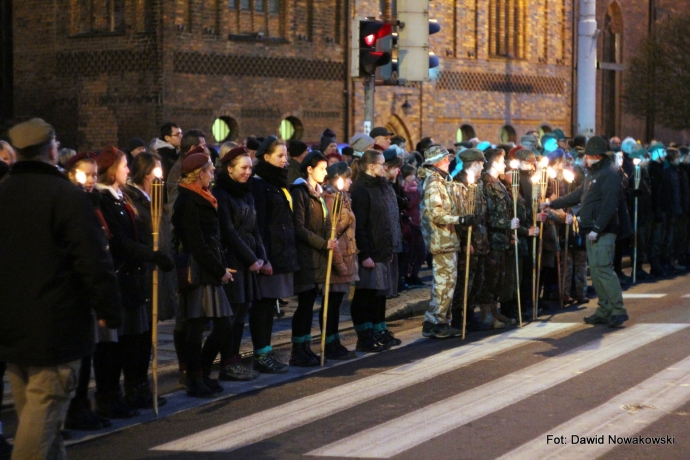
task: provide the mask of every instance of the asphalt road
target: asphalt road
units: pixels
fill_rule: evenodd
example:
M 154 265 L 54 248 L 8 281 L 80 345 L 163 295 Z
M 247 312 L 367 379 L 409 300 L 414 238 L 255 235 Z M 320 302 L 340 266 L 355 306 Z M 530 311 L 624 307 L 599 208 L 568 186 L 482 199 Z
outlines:
M 467 339 L 430 340 L 421 338 L 421 319 L 400 321 L 397 334 L 405 343 L 393 350 L 321 369 L 296 369 L 283 376 L 265 377 L 248 384 L 227 384 L 222 400 L 201 402 L 177 393 L 163 409 L 161 418 L 69 445 L 69 459 L 139 459 L 148 458 L 199 459 L 395 458 L 406 459 L 535 459 L 539 458 L 690 459 L 690 275 L 629 288 L 625 301 L 631 320 L 618 330 L 582 324 L 582 317 L 595 311 L 596 299 L 584 306 L 550 312 L 523 328 L 468 335 Z M 645 444 L 653 441 L 671 444 Z

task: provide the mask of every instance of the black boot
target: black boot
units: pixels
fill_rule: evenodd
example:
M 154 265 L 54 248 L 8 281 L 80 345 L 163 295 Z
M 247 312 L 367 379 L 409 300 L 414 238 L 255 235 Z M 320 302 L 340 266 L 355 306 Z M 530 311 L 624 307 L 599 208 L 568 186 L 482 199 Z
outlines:
M 291 357 L 290 355 L 289 365 L 293 366 L 302 367 L 309 367 L 318 366 L 319 362 L 318 358 L 310 355 L 306 350 L 304 343 L 293 343 L 292 346 Z
M 65 420 L 65 429 L 89 431 L 98 430 L 111 426 L 112 424 L 109 420 L 101 417 L 92 411 L 89 398 L 75 398 L 70 401 L 70 403 Z
M 121 392 L 118 391 L 102 393 L 96 392 L 94 396 L 96 401 L 96 408 L 95 412 L 100 416 L 107 419 L 122 419 L 131 418 L 140 414 L 138 410 L 129 407 L 123 399 Z
M 381 352 L 386 350 L 385 346 L 374 339 L 374 335 L 372 329 L 367 329 L 357 333 L 358 337 L 356 348 L 357 351 L 368 352 Z
M 203 378 L 200 372 L 198 372 L 193 375 L 189 374 L 187 375 L 186 390 L 187 395 L 191 397 L 202 398 L 212 398 L 215 396 L 216 392 L 208 387 L 204 382 Z
M 347 360 L 352 359 L 356 357 L 356 353 L 354 351 L 350 351 L 341 344 L 340 339 L 335 339 L 325 345 L 325 354 L 326 358 L 330 359 L 339 360 Z

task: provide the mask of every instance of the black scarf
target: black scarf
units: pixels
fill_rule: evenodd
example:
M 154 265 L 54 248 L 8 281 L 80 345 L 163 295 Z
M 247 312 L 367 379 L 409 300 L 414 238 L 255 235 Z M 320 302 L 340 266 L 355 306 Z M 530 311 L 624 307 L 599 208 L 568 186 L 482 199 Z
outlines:
M 255 174 L 259 176 L 269 184 L 281 188 L 288 188 L 288 169 L 275 166 L 263 160 L 259 160 L 254 169 Z
M 233 179 L 229 175 L 223 174 L 216 177 L 215 185 L 229 193 L 231 195 L 238 198 L 245 198 L 251 191 L 251 186 L 252 178 L 250 177 L 248 181 L 244 183 L 241 183 Z

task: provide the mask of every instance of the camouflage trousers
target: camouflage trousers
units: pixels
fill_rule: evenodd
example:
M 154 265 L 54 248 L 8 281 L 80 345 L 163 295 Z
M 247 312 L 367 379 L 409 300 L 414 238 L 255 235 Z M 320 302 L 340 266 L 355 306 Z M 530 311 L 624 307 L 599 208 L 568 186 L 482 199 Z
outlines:
M 568 254 L 568 260 L 565 261 L 563 291 L 564 298 L 572 297 L 576 299 L 585 299 L 587 291 L 587 253 L 585 249 L 569 249 Z M 573 279 L 574 281 L 574 290 L 573 287 Z
M 517 301 L 517 284 L 515 252 L 514 248 L 512 246 L 509 250 L 505 251 L 505 269 L 503 277 L 499 282 L 495 291 L 498 292 L 498 298 L 501 304 L 508 301 Z M 522 262 L 520 256 L 518 263 L 521 267 Z M 522 278 L 522 274 L 521 272 L 520 281 Z
M 480 304 L 488 304 L 499 301 L 499 292 L 501 289 L 501 284 L 514 280 L 506 280 L 505 276 L 506 268 L 506 258 L 507 250 L 501 251 L 495 250 L 491 250 L 485 258 L 484 279 L 482 286 L 477 298 Z
M 456 282 L 458 262 L 458 252 L 433 254 L 433 274 L 430 305 L 425 315 L 425 320 L 434 324 L 442 324 L 448 322 L 450 313 L 449 309 L 451 305 L 456 287 Z
M 475 306 L 479 303 L 478 295 L 481 292 L 484 281 L 485 255 L 471 255 L 470 260 L 470 266 L 468 284 L 468 297 L 467 306 L 468 312 L 470 319 Z M 464 293 L 466 266 L 466 253 L 458 253 L 457 288 L 455 291 L 452 302 L 452 312 L 454 320 L 461 321 L 463 315 Z

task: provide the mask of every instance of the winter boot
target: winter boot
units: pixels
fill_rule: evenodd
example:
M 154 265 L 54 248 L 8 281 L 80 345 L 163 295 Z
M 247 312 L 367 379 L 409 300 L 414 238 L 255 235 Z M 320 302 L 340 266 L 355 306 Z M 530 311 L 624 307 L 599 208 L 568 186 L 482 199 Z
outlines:
M 71 400 L 65 419 L 65 428 L 72 430 L 80 430 L 87 431 L 98 430 L 113 425 L 110 421 L 101 417 L 92 411 L 89 398 L 75 398 Z
M 186 392 L 188 396 L 198 398 L 212 398 L 215 396 L 216 392 L 208 387 L 204 382 L 201 372 L 197 372 L 193 374 L 188 372 L 187 377 L 186 388 Z
M 493 315 L 491 311 L 493 304 L 479 304 L 480 312 L 480 321 L 483 325 L 488 326 L 494 329 L 501 329 L 505 327 L 505 324 L 497 320 Z
M 293 343 L 292 346 L 291 357 L 290 355 L 289 365 L 293 366 L 302 367 L 311 367 L 318 366 L 319 362 L 318 358 L 310 356 L 305 349 L 304 343 Z
M 125 402 L 122 395 L 118 390 L 113 392 L 95 393 L 96 407 L 95 413 L 106 419 L 124 419 L 131 418 L 140 414 L 138 410 L 129 407 Z
M 363 331 L 357 332 L 358 338 L 356 349 L 357 351 L 368 352 L 381 352 L 387 349 L 384 345 L 376 341 L 374 338 L 372 329 L 367 329 Z
M 494 317 L 501 322 L 505 323 L 507 325 L 513 325 L 517 323 L 516 319 L 506 317 L 506 316 L 502 314 L 499 310 L 498 303 L 494 302 L 491 307 L 491 311 Z
M 326 344 L 325 349 L 325 354 L 326 358 L 336 360 L 347 360 L 352 359 L 356 357 L 355 351 L 350 351 L 345 347 L 341 344 L 340 339 L 337 338 Z

